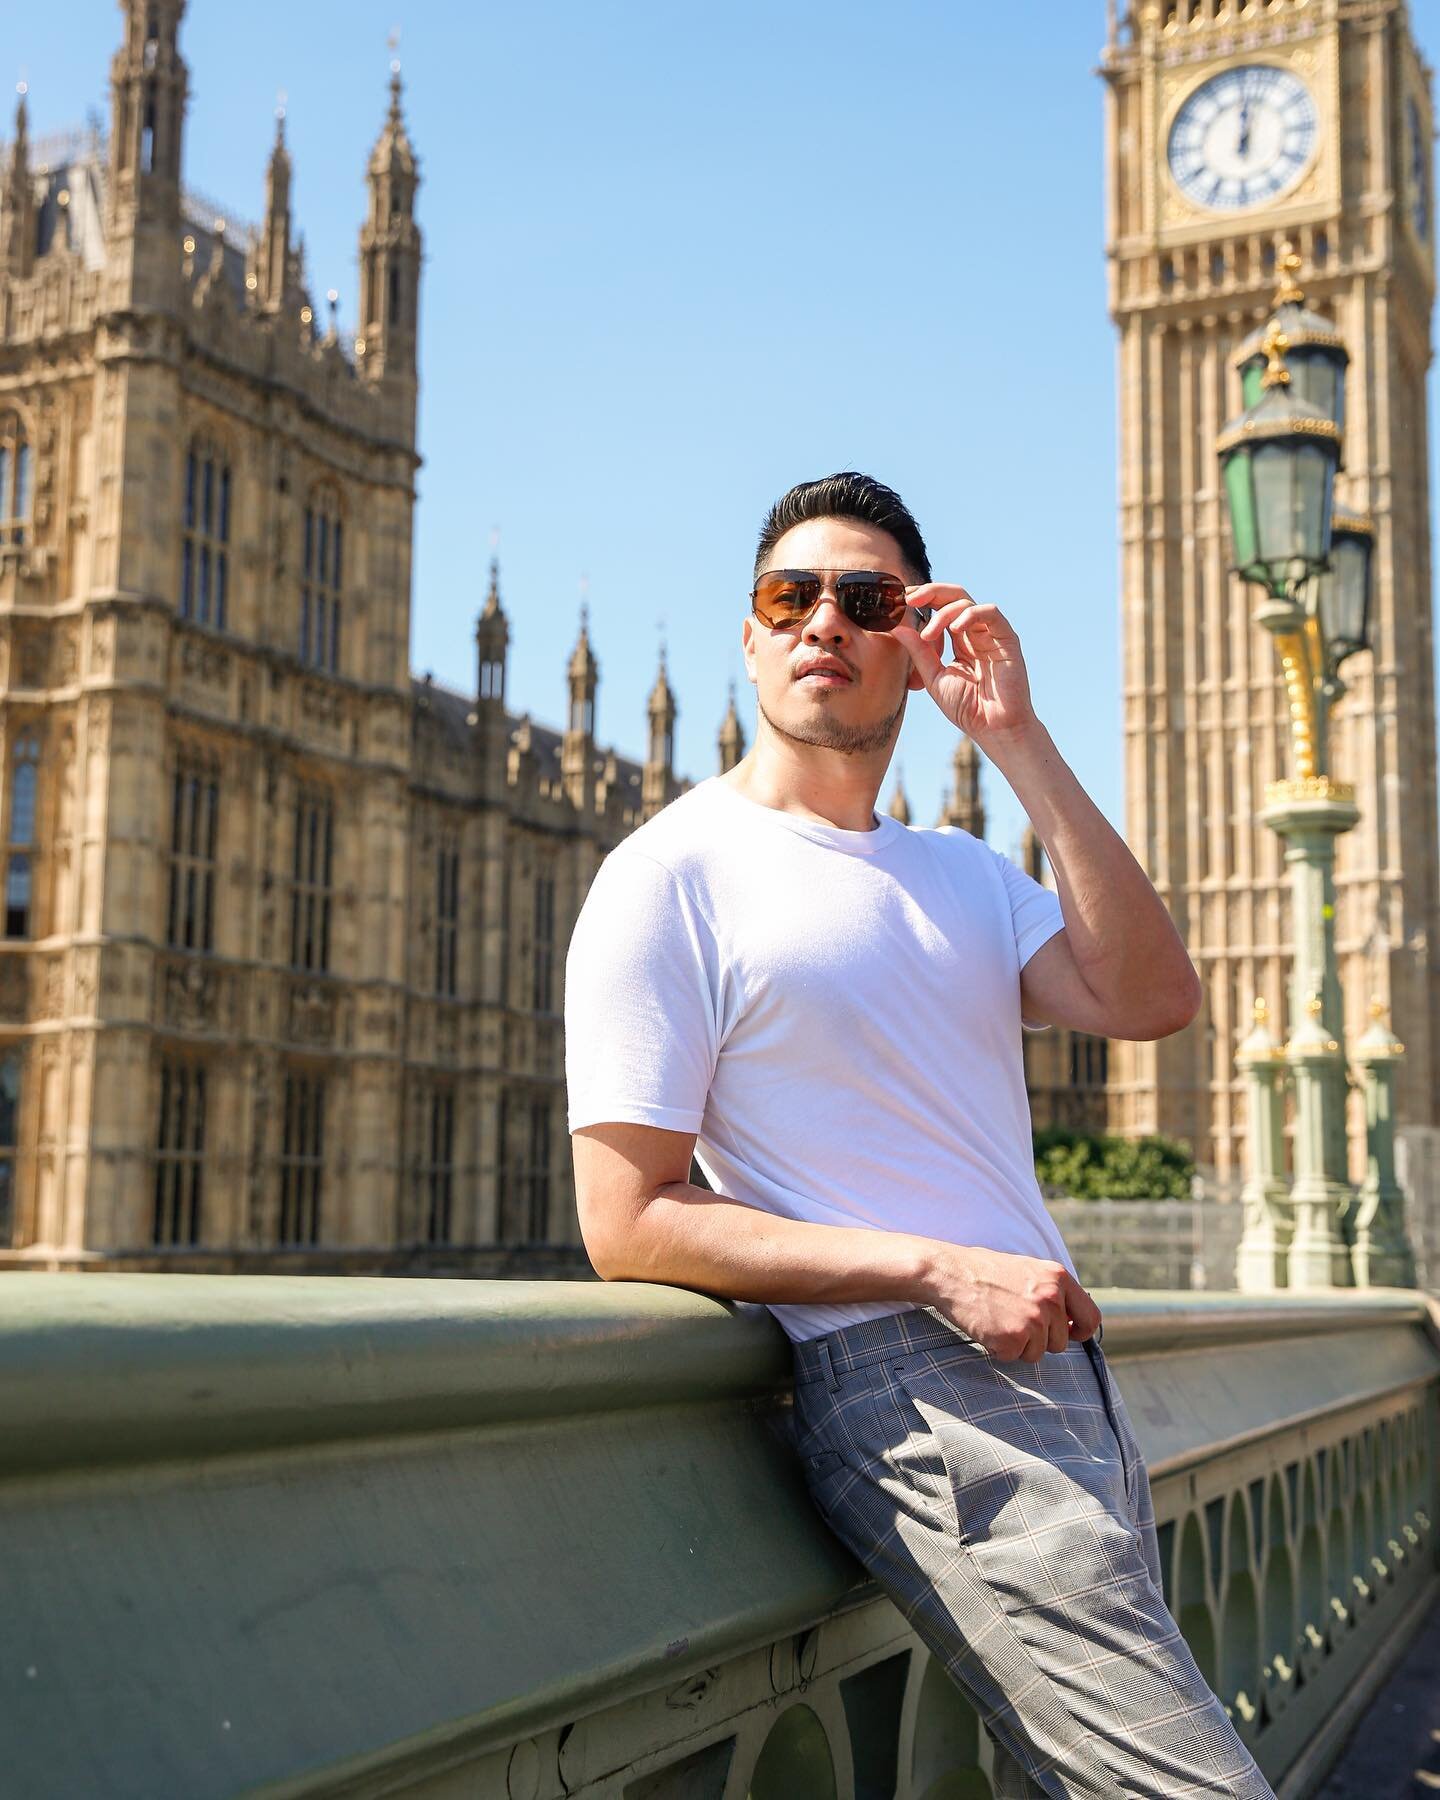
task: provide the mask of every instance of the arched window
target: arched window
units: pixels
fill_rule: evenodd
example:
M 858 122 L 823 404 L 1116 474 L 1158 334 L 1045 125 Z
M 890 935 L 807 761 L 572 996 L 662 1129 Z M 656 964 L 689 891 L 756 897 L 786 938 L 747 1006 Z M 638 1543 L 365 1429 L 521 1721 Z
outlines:
M 39 757 L 40 750 L 38 733 L 29 728 L 21 730 L 13 740 L 6 839 L 5 910 L 5 938 L 24 939 L 32 934 L 32 887 Z
M 228 592 L 228 552 L 231 479 L 229 465 L 222 452 L 206 439 L 195 439 L 187 456 L 184 496 L 180 616 L 222 629 L 226 627 Z
M 316 489 L 304 513 L 299 651 L 302 664 L 335 672 L 340 666 L 341 622 L 341 598 L 343 579 L 343 525 L 338 496 L 331 489 Z
M 25 544 L 30 511 L 32 484 L 32 457 L 22 422 L 16 414 L 0 414 L 0 547 Z
M 436 936 L 435 991 L 440 995 L 454 997 L 457 993 L 457 962 L 459 903 L 458 897 L 460 857 L 458 845 L 453 834 L 447 832 L 438 847 L 436 865 Z
M 152 1243 L 158 1246 L 185 1246 L 200 1243 L 205 1149 L 206 1098 L 206 1070 L 203 1064 L 169 1060 L 162 1064 L 156 1156 L 156 1174 L 152 1226 Z
M 429 1092 L 429 1112 L 426 1154 L 421 1170 L 422 1239 L 431 1244 L 447 1244 L 452 1240 L 454 1184 L 455 1094 L 450 1084 L 436 1084 Z
M 183 758 L 173 772 L 166 942 L 170 947 L 208 951 L 214 948 L 213 931 L 219 792 L 218 770 L 212 762 Z
M 323 1077 L 295 1070 L 286 1074 L 280 1171 L 280 1197 L 278 1241 L 282 1246 L 318 1244 L 324 1169 L 325 1084 Z
M 21 1051 L 12 1046 L 0 1054 L 0 1247 L 9 1247 L 13 1242 L 15 1226 L 15 1166 L 17 1153 L 21 1078 Z

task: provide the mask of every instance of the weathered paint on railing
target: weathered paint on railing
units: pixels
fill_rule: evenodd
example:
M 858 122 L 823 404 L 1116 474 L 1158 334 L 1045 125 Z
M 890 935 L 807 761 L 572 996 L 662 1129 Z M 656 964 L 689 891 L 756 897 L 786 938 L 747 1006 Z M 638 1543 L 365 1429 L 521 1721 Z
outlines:
M 987 1747 L 967 1706 L 812 1511 L 786 1436 L 789 1349 L 768 1315 L 679 1290 L 630 1284 L 29 1275 L 0 1277 L 0 1717 L 9 1795 L 412 1793 L 665 1800 L 985 1794 Z M 1104 1295 L 1105 1345 L 1151 1465 L 1172 1607 L 1266 1771 L 1298 1793 L 1434 1584 L 1440 1348 L 1423 1297 Z

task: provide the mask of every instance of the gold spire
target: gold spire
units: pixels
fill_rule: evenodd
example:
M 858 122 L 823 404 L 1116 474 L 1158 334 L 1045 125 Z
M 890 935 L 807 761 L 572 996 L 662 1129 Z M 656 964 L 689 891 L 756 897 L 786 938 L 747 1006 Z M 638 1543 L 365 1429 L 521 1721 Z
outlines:
M 1272 320 L 1260 347 L 1267 358 L 1267 366 L 1262 376 L 1261 387 L 1267 390 L 1276 386 L 1290 385 L 1291 374 L 1283 359 L 1285 350 L 1289 348 L 1290 340 L 1277 321 Z
M 1302 304 L 1306 295 L 1295 280 L 1303 263 L 1292 242 L 1287 240 L 1280 247 L 1280 254 L 1278 262 L 1278 285 L 1273 304 L 1277 307 L 1287 304 Z

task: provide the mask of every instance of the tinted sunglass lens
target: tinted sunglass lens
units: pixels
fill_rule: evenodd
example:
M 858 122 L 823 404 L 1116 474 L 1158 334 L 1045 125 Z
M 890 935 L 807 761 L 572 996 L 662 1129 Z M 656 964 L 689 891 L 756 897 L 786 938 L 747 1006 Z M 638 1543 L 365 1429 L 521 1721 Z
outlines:
M 813 608 L 819 595 L 819 580 L 802 578 L 781 572 L 761 577 L 755 590 L 754 601 L 755 609 L 764 622 L 772 626 L 783 626 L 803 617 Z
M 837 596 L 847 617 L 865 630 L 888 630 L 898 623 L 904 612 L 904 588 L 902 582 L 893 577 L 863 572 L 841 575 L 837 580 Z

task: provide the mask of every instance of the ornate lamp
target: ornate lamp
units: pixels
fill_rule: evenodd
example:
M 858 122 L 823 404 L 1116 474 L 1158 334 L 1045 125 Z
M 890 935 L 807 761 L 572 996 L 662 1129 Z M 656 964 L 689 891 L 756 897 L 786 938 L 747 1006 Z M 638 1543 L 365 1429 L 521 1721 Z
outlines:
M 1327 565 L 1330 546 L 1334 482 L 1340 451 L 1340 433 L 1334 418 L 1297 394 L 1285 358 L 1289 339 L 1273 322 L 1263 342 L 1266 359 L 1259 399 L 1221 432 L 1218 445 L 1231 521 L 1235 568 L 1244 578 L 1264 586 L 1273 597 L 1294 603 L 1300 585 Z
M 1280 261 L 1280 283 L 1274 299 L 1275 312 L 1265 326 L 1252 333 L 1242 344 L 1234 359 L 1241 376 L 1243 401 L 1250 408 L 1262 398 L 1269 353 L 1265 339 L 1277 327 L 1287 340 L 1286 360 L 1292 374 L 1294 393 L 1333 422 L 1343 436 L 1345 374 L 1350 355 L 1332 322 L 1304 307 L 1304 293 L 1295 280 L 1302 262 L 1289 243 L 1284 244 Z
M 1316 605 L 1327 658 L 1332 669 L 1368 645 L 1370 618 L 1374 539 L 1374 527 L 1370 519 L 1338 513 L 1333 517 L 1330 568 L 1316 580 Z

